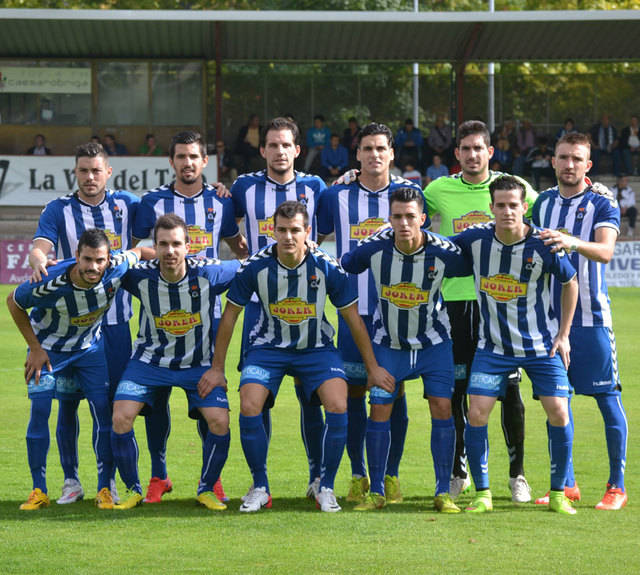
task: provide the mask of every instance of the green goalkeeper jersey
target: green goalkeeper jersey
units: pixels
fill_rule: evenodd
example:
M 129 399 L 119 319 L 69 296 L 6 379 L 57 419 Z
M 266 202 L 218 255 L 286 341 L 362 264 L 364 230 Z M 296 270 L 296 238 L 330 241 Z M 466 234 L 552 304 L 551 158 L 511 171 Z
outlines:
M 489 184 L 504 173 L 491 171 L 488 178 L 481 183 L 475 184 L 465 181 L 461 173 L 446 177 L 441 177 L 429 184 L 424 190 L 429 216 L 440 214 L 441 220 L 439 233 L 445 236 L 451 236 L 461 232 L 469 226 L 490 221 L 493 217 L 489 208 L 490 201 Z M 476 295 L 473 276 L 458 278 L 446 278 L 442 285 L 442 292 L 445 301 L 455 301 L 476 300 Z M 525 180 L 518 178 L 525 187 L 528 206 L 527 216 L 530 216 L 537 194 Z

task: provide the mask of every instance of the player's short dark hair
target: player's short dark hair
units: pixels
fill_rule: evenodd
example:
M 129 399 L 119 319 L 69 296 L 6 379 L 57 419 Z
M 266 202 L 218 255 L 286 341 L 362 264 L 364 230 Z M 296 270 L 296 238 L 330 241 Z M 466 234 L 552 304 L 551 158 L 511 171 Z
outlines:
M 481 135 L 487 147 L 490 147 L 490 133 L 485 123 L 478 120 L 470 120 L 462 123 L 458 128 L 456 143 L 458 147 L 463 139 L 471 135 Z
M 260 145 L 265 148 L 267 135 L 271 131 L 277 131 L 288 130 L 292 133 L 294 144 L 298 145 L 300 132 L 296 123 L 284 117 L 276 117 L 267 124 L 262 132 Z
M 306 205 L 301 202 L 295 201 L 285 201 L 278 206 L 273 214 L 274 226 L 275 227 L 278 215 L 279 216 L 286 219 L 292 219 L 298 214 L 302 214 L 305 228 L 309 225 L 309 217 Z
M 98 143 L 90 142 L 85 144 L 79 145 L 76 149 L 75 155 L 76 165 L 79 158 L 84 157 L 94 158 L 95 157 L 101 157 L 108 164 L 108 155 L 105 150 L 103 146 Z
M 585 134 L 578 132 L 573 132 L 565 134 L 560 138 L 556 144 L 556 151 L 560 144 L 581 145 L 591 148 L 591 143 L 589 137 Z
M 323 115 L 321 114 L 316 114 L 313 119 L 315 120 L 319 120 L 324 123 L 325 119 Z
M 496 191 L 520 190 L 521 194 L 521 199 L 524 203 L 526 196 L 526 190 L 524 184 L 514 176 L 505 174 L 496 178 L 489 185 L 489 189 L 492 204 L 494 201 L 494 195 Z
M 155 240 L 158 229 L 171 230 L 178 228 L 182 228 L 184 232 L 186 242 L 189 243 L 189 238 L 187 226 L 184 220 L 179 216 L 173 213 L 169 213 L 161 216 L 156 220 L 153 231 L 154 242 Z
M 200 153 L 203 158 L 207 157 L 206 144 L 204 139 L 200 133 L 196 131 L 183 131 L 176 134 L 172 137 L 169 153 L 169 157 L 173 159 L 177 143 L 178 144 L 191 144 L 195 143 L 198 144 Z
M 396 189 L 395 189 L 390 198 L 389 205 L 393 205 L 394 202 L 407 203 L 415 201 L 421 209 L 423 209 L 424 203 L 424 197 L 421 191 L 414 188 L 406 187 L 401 187 Z
M 383 135 L 387 138 L 390 149 L 394 144 L 392 131 L 385 125 L 380 123 L 372 122 L 360 130 L 358 137 L 358 143 L 359 147 L 363 138 L 368 136 Z
M 84 231 L 81 235 L 78 242 L 77 249 L 79 254 L 84 246 L 93 249 L 97 249 L 105 245 L 110 248 L 110 242 L 108 237 L 102 229 L 91 228 Z

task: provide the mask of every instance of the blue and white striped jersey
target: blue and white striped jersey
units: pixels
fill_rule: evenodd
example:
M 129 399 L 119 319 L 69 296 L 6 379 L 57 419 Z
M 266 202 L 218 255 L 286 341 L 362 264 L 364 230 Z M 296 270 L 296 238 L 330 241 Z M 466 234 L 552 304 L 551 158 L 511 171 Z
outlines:
M 112 250 L 116 252 L 132 248 L 132 227 L 140 200 L 134 194 L 121 190 L 106 190 L 104 200 L 96 206 L 89 205 L 78 198 L 77 192 L 53 200 L 46 205 L 40 217 L 34 239 L 45 239 L 52 243 L 57 259 L 75 258 L 78 241 L 83 232 L 88 229 L 97 228 L 105 231 L 109 239 Z M 132 314 L 130 295 L 121 291 L 117 293 L 115 302 L 105 315 L 104 321 L 108 326 L 128 322 Z
M 249 334 L 249 344 L 253 347 L 306 350 L 314 348 L 333 347 L 334 329 L 327 320 L 324 313 L 327 295 L 336 308 L 344 308 L 357 301 L 357 296 L 349 285 L 347 274 L 335 259 L 319 249 L 310 249 L 301 263 L 294 269 L 287 268 L 278 261 L 276 245 L 270 245 L 250 257 L 239 270 L 227 294 L 227 300 L 242 307 L 249 303 L 253 294 L 257 294 L 261 307 L 259 320 Z
M 560 283 L 567 283 L 577 274 L 564 252 L 553 254 L 539 237 L 539 228 L 531 227 L 525 238 L 512 245 L 504 245 L 495 237 L 495 221 L 469 227 L 452 239 L 462 247 L 465 254 L 472 259 L 475 288 L 480 307 L 479 349 L 511 357 L 540 357 L 548 355 L 558 331 L 558 318 L 552 309 L 549 281 L 549 275 L 553 274 Z
M 306 204 L 312 231 L 311 239 L 315 241 L 317 234 L 315 219 L 319 198 L 326 188 L 324 181 L 319 176 L 295 172 L 295 179 L 285 184 L 280 184 L 268 177 L 266 170 L 240 175 L 231 188 L 232 199 L 236 218 L 244 218 L 249 253 L 252 254 L 265 247 L 275 242 L 273 235 L 274 230 L 273 215 L 278 205 L 285 201 L 299 201 Z
M 463 256 L 461 248 L 443 236 L 430 232 L 424 232 L 426 244 L 410 256 L 401 252 L 394 246 L 395 233 L 390 229 L 385 229 L 360 242 L 357 247 L 342 256 L 341 263 L 346 271 L 356 274 L 369 269 L 373 276 L 379 298 L 374 317 L 373 342 L 395 349 L 421 349 L 450 339 L 450 325 L 447 312 L 442 303 L 440 288 L 444 277 L 463 277 L 471 273 L 470 262 Z
M 595 242 L 595 231 L 602 227 L 610 227 L 619 232 L 620 222 L 620 211 L 617 201 L 595 193 L 588 187 L 581 193 L 569 198 L 562 198 L 557 187 L 542 192 L 533 207 L 532 218 L 535 224 L 545 228 L 560 230 L 585 241 Z M 593 261 L 575 252 L 568 257 L 578 272 L 579 297 L 572 325 L 584 327 L 599 326 L 612 327 L 612 320 L 609 296 L 605 279 L 605 264 Z M 559 310 L 561 285 L 552 279 L 553 305 Z
M 145 363 L 176 370 L 200 366 L 210 366 L 214 347 L 214 310 L 217 296 L 227 289 L 240 264 L 238 260 L 225 261 L 187 257 L 187 272 L 183 279 L 175 283 L 166 282 L 161 276 L 158 260 L 143 262 L 133 267 L 124 279 L 122 286 L 141 301 L 138 336 L 133 347 L 132 358 Z
M 110 262 L 101 281 L 95 286 L 87 289 L 79 288 L 72 283 L 70 276 L 71 269 L 75 263 L 75 259 L 65 260 L 48 269 L 49 274 L 43 281 L 36 283 L 25 282 L 16 288 L 14 298 L 17 305 L 23 309 L 33 308 L 30 314 L 31 325 L 43 349 L 56 352 L 74 352 L 87 349 L 96 344 L 100 337 L 100 327 L 102 318 L 112 303 L 125 274 L 139 260 L 134 252 L 126 251 L 121 253 L 111 255 Z
M 373 191 L 366 188 L 359 182 L 354 182 L 348 185 L 333 185 L 321 196 L 317 213 L 319 234 L 328 235 L 335 231 L 336 243 L 336 253 L 339 259 L 349 251 L 355 248 L 358 242 L 374 233 L 382 225 L 388 222 L 390 210 L 389 203 L 391 195 L 398 187 L 411 187 L 423 193 L 418 185 L 402 178 L 391 176 L 390 184 L 381 190 Z M 366 271 L 357 275 L 350 275 L 350 280 L 359 297 L 358 305 L 360 315 L 373 315 L 377 305 L 377 294 L 373 277 L 371 272 Z M 423 228 L 431 227 L 428 215 Z

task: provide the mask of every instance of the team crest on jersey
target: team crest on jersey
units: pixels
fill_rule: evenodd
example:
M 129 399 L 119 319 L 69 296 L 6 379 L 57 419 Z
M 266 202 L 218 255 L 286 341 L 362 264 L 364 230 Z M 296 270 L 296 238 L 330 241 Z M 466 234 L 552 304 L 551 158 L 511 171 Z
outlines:
M 176 336 L 181 336 L 186 334 L 192 329 L 202 323 L 200 313 L 198 312 L 192 314 L 182 310 L 172 310 L 161 316 L 154 316 L 155 327 Z
M 320 280 L 316 275 L 312 275 L 309 279 L 309 286 L 313 289 L 318 289 L 320 285 Z
M 407 282 L 403 282 L 391 286 L 381 285 L 380 293 L 380 297 L 388 301 L 395 306 L 401 309 L 410 309 L 427 303 L 429 298 L 429 291 L 419 289 L 415 284 Z
M 528 257 L 525 265 L 525 269 L 531 271 L 535 268 L 536 264 L 533 259 L 532 257 Z
M 187 225 L 190 246 L 188 254 L 191 255 L 198 253 L 207 248 L 213 245 L 212 237 L 212 233 L 202 229 L 200 226 L 194 225 Z
M 191 298 L 196 299 L 200 297 L 200 289 L 198 285 L 196 284 L 191 284 L 189 287 L 189 293 L 191 297 Z
M 438 274 L 438 270 L 433 266 L 429 266 L 429 267 L 427 271 L 427 277 L 432 280 L 436 278 Z
M 73 326 L 80 327 L 87 327 L 94 324 L 104 313 L 108 307 L 104 307 L 84 315 L 70 318 L 70 322 Z
M 521 297 L 527 296 L 527 283 L 519 282 L 509 274 L 498 274 L 493 276 L 480 278 L 480 291 L 484 292 L 498 302 L 506 302 Z
M 270 304 L 269 308 L 271 315 L 290 325 L 298 325 L 316 316 L 316 305 L 305 301 L 297 297 L 290 297 L 275 303 Z
M 106 287 L 106 294 L 109 299 L 113 298 L 115 294 L 116 290 L 114 286 L 112 285 L 110 285 Z
M 112 250 L 122 250 L 122 237 L 113 232 L 105 229 L 104 231 L 109 241 L 111 251 Z
M 458 218 L 453 219 L 453 233 L 459 233 L 463 231 L 467 228 L 473 225 L 490 222 L 492 218 L 484 212 L 480 211 L 472 211 L 465 214 Z
M 258 235 L 263 236 L 267 236 L 275 239 L 274 230 L 274 222 L 273 217 L 269 217 L 269 218 L 258 220 Z
M 216 212 L 215 211 L 213 208 L 208 208 L 207 211 L 207 216 L 206 216 L 208 221 L 212 222 L 214 221 Z
M 365 239 L 375 233 L 378 228 L 385 224 L 385 219 L 378 217 L 371 217 L 357 224 L 350 225 L 350 239 L 359 240 Z
M 115 218 L 120 220 L 123 219 L 123 215 L 122 211 L 119 206 L 115 205 L 113 209 L 114 216 Z
M 297 199 L 298 201 L 299 202 L 306 206 L 307 204 L 307 199 L 304 193 L 301 193 L 298 197 Z
M 579 207 L 577 210 L 576 215 L 576 219 L 583 219 L 585 215 L 585 208 L 583 207 Z

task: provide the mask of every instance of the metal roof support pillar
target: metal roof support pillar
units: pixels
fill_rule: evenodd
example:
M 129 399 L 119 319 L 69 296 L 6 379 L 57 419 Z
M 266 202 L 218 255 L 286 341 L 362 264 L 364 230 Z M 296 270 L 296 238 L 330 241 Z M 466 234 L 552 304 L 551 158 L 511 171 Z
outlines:
M 223 138 L 222 127 L 222 57 L 221 42 L 222 28 L 220 22 L 215 22 L 215 116 L 216 114 L 215 122 L 216 132 L 215 136 L 216 140 Z

